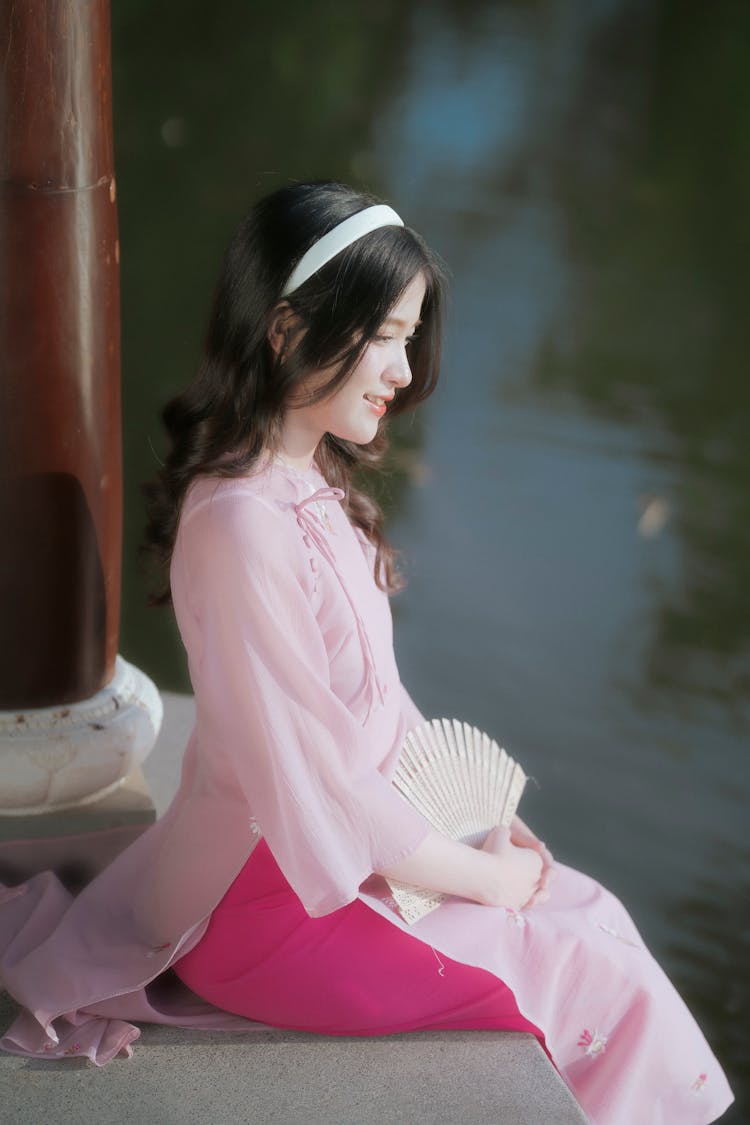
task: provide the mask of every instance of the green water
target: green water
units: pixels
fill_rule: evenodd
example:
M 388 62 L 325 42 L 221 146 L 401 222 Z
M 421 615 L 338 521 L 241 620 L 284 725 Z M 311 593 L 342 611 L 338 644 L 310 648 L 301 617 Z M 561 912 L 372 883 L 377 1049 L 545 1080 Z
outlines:
M 750 1040 L 748 1016 L 750 921 L 747 826 L 750 730 L 750 387 L 746 369 L 750 162 L 750 5 L 726 2 L 351 3 L 134 3 L 113 3 L 116 149 L 122 248 L 126 536 L 121 651 L 165 688 L 189 690 L 182 650 L 169 613 L 144 609 L 145 586 L 134 558 L 144 519 L 137 485 L 154 471 L 163 448 L 159 407 L 191 377 L 220 254 L 232 227 L 254 198 L 290 178 L 337 177 L 369 188 L 387 197 L 447 260 L 454 276 L 442 385 L 418 417 L 395 434 L 396 466 L 384 492 L 391 538 L 403 551 L 411 585 L 392 601 L 401 675 L 424 713 L 458 715 L 493 733 L 539 781 L 524 800 L 525 813 L 562 860 L 589 872 L 617 892 L 696 1014 L 740 1095 Z M 725 1120 L 746 1120 L 738 1107 Z

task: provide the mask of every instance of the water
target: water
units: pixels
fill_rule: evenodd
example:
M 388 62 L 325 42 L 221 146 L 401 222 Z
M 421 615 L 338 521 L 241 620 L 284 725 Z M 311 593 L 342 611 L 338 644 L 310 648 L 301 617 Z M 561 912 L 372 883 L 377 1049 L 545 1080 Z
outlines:
M 292 5 L 281 26 L 271 4 L 223 3 L 176 28 L 165 5 L 145 9 L 134 3 L 114 6 L 115 99 L 122 228 L 127 511 L 122 650 L 166 688 L 189 688 L 175 627 L 166 615 L 146 611 L 133 557 L 143 518 L 136 483 L 150 474 L 161 447 L 158 406 L 192 374 L 207 302 L 225 237 L 249 201 L 287 178 L 333 176 L 365 184 L 388 198 L 446 259 L 454 277 L 442 384 L 418 417 L 396 433 L 396 467 L 388 500 L 390 538 L 404 551 L 411 585 L 393 601 L 401 676 L 424 713 L 458 715 L 488 730 L 519 757 L 538 783 L 524 799 L 524 813 L 562 860 L 591 873 L 618 893 L 698 1018 L 740 1096 L 748 1049 L 750 909 L 746 833 L 750 720 L 750 405 L 742 301 L 746 292 L 750 9 L 738 4 L 604 3 L 386 3 L 378 8 Z M 154 76 L 146 91 L 131 79 L 146 68 Z M 724 1120 L 745 1120 L 739 1107 Z

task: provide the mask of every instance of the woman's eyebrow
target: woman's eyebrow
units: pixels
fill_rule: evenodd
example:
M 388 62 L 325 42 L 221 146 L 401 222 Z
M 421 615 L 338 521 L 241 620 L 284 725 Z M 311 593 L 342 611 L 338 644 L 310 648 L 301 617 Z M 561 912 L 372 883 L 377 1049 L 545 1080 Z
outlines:
M 393 324 L 401 328 L 407 328 L 409 323 L 399 318 L 391 317 L 387 317 L 384 323 L 389 324 Z M 414 322 L 414 328 L 419 327 L 422 323 L 421 319 Z

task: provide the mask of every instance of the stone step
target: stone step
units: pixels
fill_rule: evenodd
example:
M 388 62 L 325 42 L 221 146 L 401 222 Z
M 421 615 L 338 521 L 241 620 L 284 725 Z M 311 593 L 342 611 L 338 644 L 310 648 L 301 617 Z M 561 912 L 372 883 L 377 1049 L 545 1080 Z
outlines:
M 102 1069 L 80 1060 L 36 1061 L 0 1053 L 0 1088 L 4 1119 L 20 1125 L 66 1120 L 82 1125 L 120 1125 L 125 1119 L 143 1125 L 397 1125 L 458 1125 L 585 1125 L 586 1119 L 533 1035 L 485 1031 L 433 1031 L 372 1038 L 325 1037 L 285 1031 L 237 1033 L 206 1032 L 145 1025 L 132 1060 L 117 1059 Z M 5 1029 L 16 1009 L 6 996 L 0 1000 L 0 1026 Z

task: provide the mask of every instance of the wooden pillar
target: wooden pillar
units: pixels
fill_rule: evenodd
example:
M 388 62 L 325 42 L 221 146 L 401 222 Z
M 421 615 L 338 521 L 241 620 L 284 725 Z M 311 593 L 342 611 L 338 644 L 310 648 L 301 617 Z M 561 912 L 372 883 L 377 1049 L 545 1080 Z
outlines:
M 79 759 L 63 784 L 52 751 L 62 736 L 70 764 L 80 748 L 81 714 L 88 740 L 98 727 L 112 743 L 107 707 L 118 713 L 126 701 L 120 686 L 108 693 L 108 685 L 136 673 L 117 657 L 121 578 L 122 498 L 120 395 L 119 253 L 112 131 L 109 0 L 5 0 L 0 6 L 0 537 L 0 752 L 0 813 L 69 805 L 116 784 L 115 768 L 131 768 L 134 756 L 121 746 L 102 751 L 112 762 L 93 762 L 96 748 L 86 748 L 88 767 Z M 39 762 L 39 742 L 48 739 L 43 766 L 48 782 L 46 796 L 32 780 L 31 760 Z M 24 744 L 17 738 L 33 731 L 39 735 L 23 766 Z M 80 716 L 71 705 L 84 703 Z
M 120 412 L 119 256 L 112 134 L 108 0 L 7 0 L 1 9 L 4 66 L 0 126 L 0 525 L 3 541 L 0 557 L 0 708 L 38 707 L 83 699 L 102 687 L 114 674 L 119 622 L 122 503 Z

